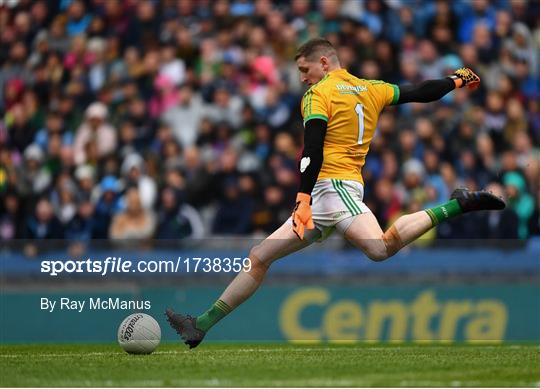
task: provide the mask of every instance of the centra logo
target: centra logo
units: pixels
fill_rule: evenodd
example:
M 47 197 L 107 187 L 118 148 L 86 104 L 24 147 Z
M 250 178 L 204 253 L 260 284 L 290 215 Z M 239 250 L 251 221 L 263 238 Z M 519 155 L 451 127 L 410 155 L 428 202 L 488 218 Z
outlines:
M 300 288 L 289 295 L 282 304 L 280 311 L 280 328 L 285 338 L 292 342 L 340 342 L 364 340 L 374 342 L 384 340 L 399 342 L 410 340 L 414 341 L 451 342 L 456 340 L 475 341 L 483 340 L 502 341 L 505 335 L 508 318 L 508 308 L 502 301 L 495 299 L 477 299 L 467 298 L 460 300 L 437 297 L 434 289 L 421 290 L 413 299 L 395 298 L 386 300 L 372 299 L 361 303 L 350 298 L 333 299 L 330 290 L 325 288 Z

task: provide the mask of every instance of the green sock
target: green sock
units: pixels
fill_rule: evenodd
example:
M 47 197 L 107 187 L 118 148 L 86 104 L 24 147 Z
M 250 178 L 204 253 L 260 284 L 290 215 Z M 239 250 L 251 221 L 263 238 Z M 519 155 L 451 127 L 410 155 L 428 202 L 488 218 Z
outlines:
M 428 214 L 432 221 L 433 226 L 437 225 L 443 221 L 448 219 L 459 215 L 463 213 L 463 212 L 457 200 L 458 199 L 453 199 L 448 202 L 439 206 L 424 210 Z
M 197 328 L 206 332 L 220 320 L 232 311 L 232 310 L 226 303 L 221 300 L 217 300 L 206 312 L 196 318 L 196 326 Z

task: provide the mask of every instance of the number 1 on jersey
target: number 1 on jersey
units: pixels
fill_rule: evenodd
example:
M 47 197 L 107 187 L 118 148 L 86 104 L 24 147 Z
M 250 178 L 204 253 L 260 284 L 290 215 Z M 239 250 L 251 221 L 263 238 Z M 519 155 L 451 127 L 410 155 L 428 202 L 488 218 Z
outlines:
M 358 103 L 357 103 L 355 107 L 355 112 L 357 113 L 358 117 L 358 127 L 359 131 L 358 136 L 358 144 L 363 144 L 364 126 L 364 119 L 363 108 L 362 104 Z

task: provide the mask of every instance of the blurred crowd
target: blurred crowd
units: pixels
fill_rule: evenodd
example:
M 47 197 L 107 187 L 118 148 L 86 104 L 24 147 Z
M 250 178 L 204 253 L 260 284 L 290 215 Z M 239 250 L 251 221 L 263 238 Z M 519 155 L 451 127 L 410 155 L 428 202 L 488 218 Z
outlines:
M 270 233 L 290 215 L 299 183 L 297 161 L 302 149 L 302 127 L 299 105 L 304 90 L 293 59 L 297 47 L 311 37 L 325 36 L 337 46 L 343 67 L 362 78 L 379 79 L 400 85 L 444 77 L 463 65 L 473 68 L 484 81 L 478 91 L 456 90 L 438 102 L 389 107 L 382 113 L 363 174 L 365 179 L 365 201 L 385 228 L 401 215 L 445 202 L 455 187 L 486 188 L 505 197 L 510 205 L 505 211 L 467 215 L 440 226 L 425 238 L 526 238 L 540 234 L 540 56 L 540 3 L 526 0 L 423 1 L 419 0 L 254 0 L 85 0 L 7 0 L 0 2 L 0 186 L 0 239 L 33 239 L 175 239 L 230 234 Z

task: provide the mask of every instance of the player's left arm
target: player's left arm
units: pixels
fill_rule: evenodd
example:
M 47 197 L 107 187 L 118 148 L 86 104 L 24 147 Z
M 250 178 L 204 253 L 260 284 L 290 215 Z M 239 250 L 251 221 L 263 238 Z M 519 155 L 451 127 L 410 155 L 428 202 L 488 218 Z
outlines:
M 323 161 L 323 148 L 327 127 L 327 122 L 322 119 L 311 119 L 305 123 L 304 142 L 304 148 L 299 166 L 301 176 L 299 192 L 311 195 L 311 193 L 317 180 Z
M 480 83 L 480 79 L 470 68 L 461 68 L 451 75 L 442 79 L 436 80 L 428 80 L 416 85 L 398 86 L 396 92 L 400 94 L 396 101 L 394 96 L 395 104 L 400 104 L 412 102 L 420 102 L 424 103 L 438 100 L 448 93 L 456 88 L 466 87 L 470 89 L 476 89 Z
M 310 229 L 315 228 L 312 217 L 311 204 L 311 194 L 316 182 L 323 163 L 323 147 L 330 113 L 327 90 L 312 87 L 307 91 L 302 100 L 302 115 L 304 122 L 304 147 L 301 159 L 299 164 L 299 168 L 301 175 L 301 180 L 292 217 L 293 230 L 300 239 L 303 239 L 305 228 Z
M 323 146 L 327 128 L 327 124 L 326 120 L 319 118 L 314 118 L 309 120 L 305 123 L 304 140 L 304 147 L 301 159 L 299 165 L 299 169 L 301 174 L 299 190 L 297 195 L 295 207 L 292 216 L 293 230 L 301 240 L 303 238 L 305 228 L 312 229 L 315 227 L 312 219 L 311 202 L 311 193 L 317 180 L 323 161 Z

